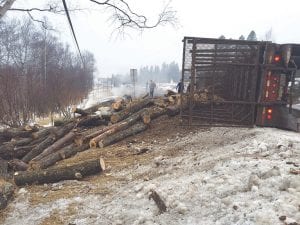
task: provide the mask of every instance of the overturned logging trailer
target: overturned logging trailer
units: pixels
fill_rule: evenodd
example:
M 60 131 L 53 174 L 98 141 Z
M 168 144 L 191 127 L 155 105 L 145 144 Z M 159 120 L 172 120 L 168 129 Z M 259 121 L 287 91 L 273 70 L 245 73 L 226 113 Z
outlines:
M 189 125 L 216 126 L 252 126 L 254 125 L 275 127 L 293 130 L 298 130 L 298 118 L 292 108 L 292 95 L 295 76 L 300 66 L 300 45 L 296 44 L 279 44 L 263 41 L 256 41 L 234 40 L 202 38 L 192 37 L 184 37 L 183 44 L 182 80 L 188 88 L 187 102 L 181 104 L 181 114 L 182 118 L 187 120 Z

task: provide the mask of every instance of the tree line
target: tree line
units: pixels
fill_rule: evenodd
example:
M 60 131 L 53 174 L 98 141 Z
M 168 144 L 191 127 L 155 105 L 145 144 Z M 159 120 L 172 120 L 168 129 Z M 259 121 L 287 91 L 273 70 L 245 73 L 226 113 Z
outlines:
M 69 46 L 61 41 L 51 32 L 47 29 L 33 23 L 32 20 L 2 19 L 0 21 L 0 124 L 15 127 L 25 124 L 33 120 L 37 116 L 46 116 L 50 113 L 67 113 L 70 105 L 79 103 L 86 96 L 93 86 L 93 76 L 95 60 L 92 54 L 84 51 L 82 60 L 77 54 L 73 53 Z
M 258 40 L 257 37 L 256 33 L 253 29 L 248 35 L 246 39 L 244 35 L 241 35 L 239 38 L 239 40 L 257 41 Z M 218 38 L 221 39 L 225 39 L 227 38 L 223 35 L 222 35 Z
M 138 77 L 138 81 L 142 83 L 150 80 L 154 80 L 156 82 L 168 82 L 173 81 L 177 82 L 179 81 L 181 76 L 179 67 L 177 63 L 173 61 L 174 62 L 172 62 L 168 64 L 164 62 L 161 66 L 156 65 L 152 66 L 145 66 L 140 68 L 139 70 Z

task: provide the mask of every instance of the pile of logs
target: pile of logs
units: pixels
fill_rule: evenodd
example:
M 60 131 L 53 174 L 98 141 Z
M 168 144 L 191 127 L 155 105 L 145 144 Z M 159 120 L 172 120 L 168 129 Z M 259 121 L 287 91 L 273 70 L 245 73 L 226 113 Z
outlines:
M 17 185 L 22 185 L 36 183 L 45 183 L 56 182 L 63 179 L 79 179 L 85 176 L 103 171 L 105 167 L 104 160 L 85 161 L 71 167 L 59 168 L 48 168 L 57 162 L 73 156 L 77 153 L 93 148 L 102 148 L 115 143 L 125 138 L 141 132 L 148 128 L 151 120 L 166 114 L 174 115 L 174 111 L 178 112 L 180 98 L 174 93 L 169 93 L 166 97 L 156 99 L 152 99 L 147 97 L 135 100 L 134 101 L 121 99 L 107 101 L 86 109 L 75 108 L 74 113 L 75 117 L 69 121 L 65 121 L 58 123 L 61 126 L 53 127 L 27 126 L 18 128 L 3 129 L 0 133 L 0 175 L 4 176 L 9 170 L 14 172 L 14 180 Z

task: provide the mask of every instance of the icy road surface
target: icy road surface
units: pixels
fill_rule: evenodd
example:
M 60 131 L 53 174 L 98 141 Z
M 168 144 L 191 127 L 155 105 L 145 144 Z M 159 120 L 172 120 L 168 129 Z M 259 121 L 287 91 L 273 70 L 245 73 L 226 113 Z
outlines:
M 91 224 L 99 225 L 120 224 L 156 224 L 169 225 L 176 224 L 213 225 L 218 224 L 228 225 L 232 224 L 247 225 L 269 225 L 294 224 L 300 221 L 300 175 L 293 175 L 290 170 L 300 170 L 300 137 L 298 133 L 291 132 L 268 128 L 212 128 L 205 131 L 197 131 L 183 135 L 179 135 L 171 139 L 152 145 L 150 152 L 145 153 L 149 159 L 142 162 L 134 160 L 130 166 L 123 169 L 114 170 L 113 168 L 105 175 L 96 176 L 114 176 L 117 180 L 105 183 L 107 190 L 102 193 L 103 188 L 94 177 L 84 181 L 66 181 L 51 185 L 37 186 L 33 188 L 26 187 L 19 189 L 15 199 L 10 205 L 0 221 L 5 225 L 70 224 L 82 225 Z M 153 200 L 148 198 L 150 190 L 155 190 L 167 205 L 167 212 L 160 214 L 156 205 Z M 49 196 L 52 192 L 59 193 L 65 190 L 72 190 L 73 195 L 69 196 L 67 192 L 52 200 Z M 32 202 L 32 195 L 37 195 L 46 201 L 39 200 Z

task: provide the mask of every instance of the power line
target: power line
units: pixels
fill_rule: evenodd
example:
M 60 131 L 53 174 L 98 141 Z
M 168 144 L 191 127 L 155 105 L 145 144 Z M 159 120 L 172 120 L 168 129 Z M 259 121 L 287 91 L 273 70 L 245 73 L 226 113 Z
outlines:
M 81 53 L 77 39 L 75 33 L 72 23 L 69 13 L 66 2 L 65 0 L 62 0 L 64 7 L 65 12 L 68 19 L 69 24 L 73 35 L 73 37 L 75 41 L 80 57 L 83 64 L 84 64 L 83 58 Z

